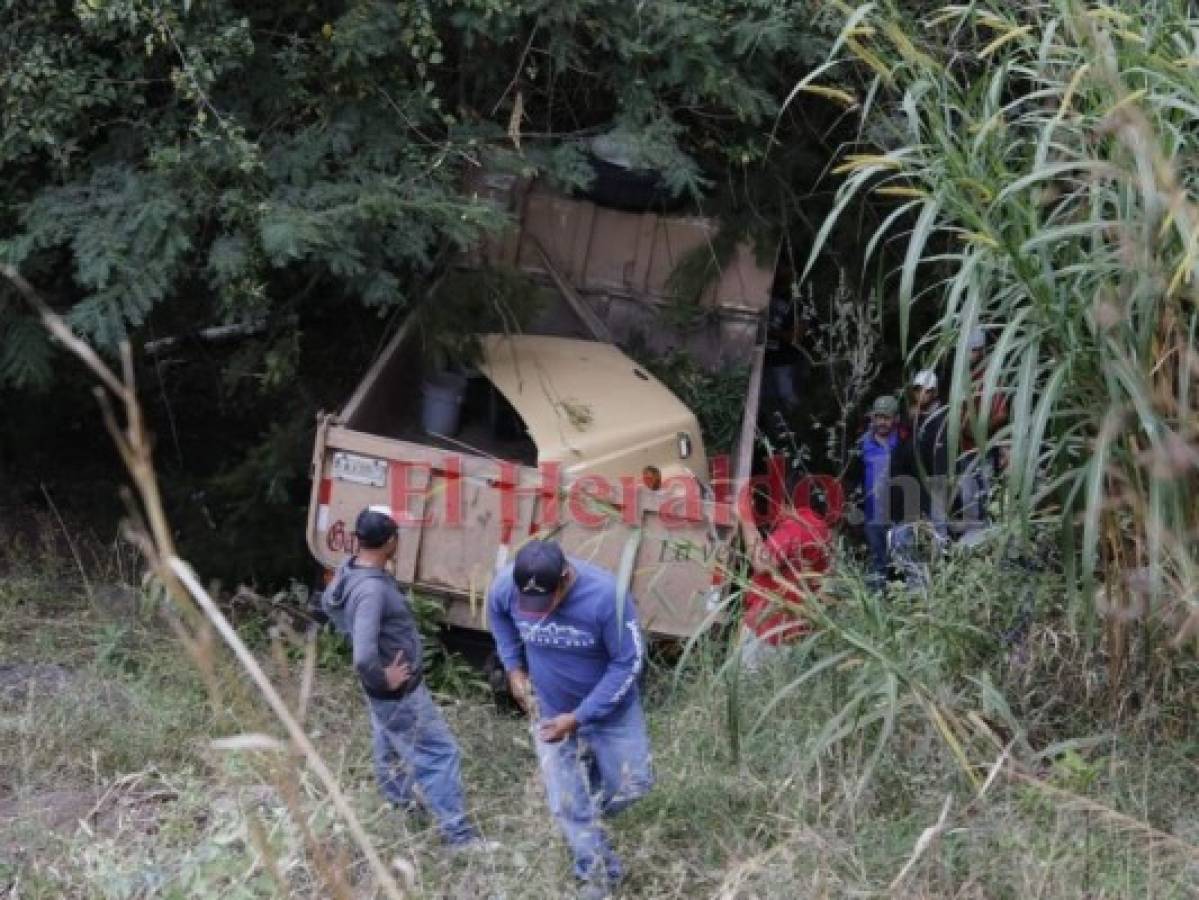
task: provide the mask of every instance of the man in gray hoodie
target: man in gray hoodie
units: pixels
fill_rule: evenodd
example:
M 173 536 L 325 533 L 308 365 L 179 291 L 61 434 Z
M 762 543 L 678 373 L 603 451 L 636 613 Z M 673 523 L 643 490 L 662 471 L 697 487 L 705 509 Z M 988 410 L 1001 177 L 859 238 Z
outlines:
M 406 594 L 384 567 L 398 546 L 398 525 L 388 513 L 372 507 L 361 512 L 354 527 L 360 551 L 341 565 L 322 598 L 322 606 L 337 629 L 351 638 L 354 667 L 367 700 L 372 726 L 375 770 L 383 795 L 405 810 L 413 808 L 420 800 L 435 818 L 445 842 L 454 847 L 480 847 L 484 844 L 466 818 L 457 745 L 423 681 L 421 637 Z

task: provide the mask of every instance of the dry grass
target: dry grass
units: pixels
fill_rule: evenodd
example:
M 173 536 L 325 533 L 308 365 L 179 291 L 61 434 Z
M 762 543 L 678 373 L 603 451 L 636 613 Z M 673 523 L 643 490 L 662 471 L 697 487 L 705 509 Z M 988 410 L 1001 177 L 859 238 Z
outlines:
M 840 698 L 819 685 L 781 709 L 773 726 L 743 737 L 741 765 L 731 765 L 721 722 L 727 701 L 715 667 L 700 655 L 677 695 L 662 676 L 651 680 L 649 709 L 658 781 L 655 791 L 614 826 L 618 848 L 629 864 L 628 897 L 765 897 L 883 895 L 911 861 L 893 895 L 912 897 L 1182 897 L 1192 895 L 1199 881 L 1186 849 L 1199 843 L 1199 820 L 1186 798 L 1195 775 L 1193 742 L 1154 747 L 1115 742 L 1060 756 L 1030 781 L 998 773 L 981 800 L 968 788 L 934 732 L 918 718 L 903 721 L 864 792 L 860 778 L 874 747 L 869 741 L 845 741 L 808 768 L 804 747 Z M 377 895 L 368 868 L 332 810 L 319 780 L 286 753 L 215 750 L 212 739 L 238 734 L 278 732 L 231 658 L 219 652 L 214 670 L 223 700 L 215 705 L 166 626 L 143 613 L 91 603 L 71 564 L 27 548 L 28 557 L 0 578 L 0 664 L 26 666 L 9 672 L 0 702 L 0 896 L 16 897 L 329 896 L 333 869 L 349 897 Z M 307 717 L 310 737 L 333 770 L 382 858 L 407 861 L 405 888 L 415 897 L 557 897 L 571 894 L 567 853 L 547 818 L 525 725 L 480 702 L 442 698 L 448 722 L 462 744 L 468 802 L 482 830 L 506 846 L 490 859 L 447 857 L 429 822 L 408 820 L 381 804 L 370 767 L 368 725 L 351 674 L 335 661 L 317 671 Z M 742 695 L 752 709 L 794 676 L 796 663 L 783 659 Z M 297 652 L 273 676 L 286 692 L 299 690 L 303 655 Z M 935 833 L 913 859 L 922 834 L 938 822 L 947 794 L 954 798 Z

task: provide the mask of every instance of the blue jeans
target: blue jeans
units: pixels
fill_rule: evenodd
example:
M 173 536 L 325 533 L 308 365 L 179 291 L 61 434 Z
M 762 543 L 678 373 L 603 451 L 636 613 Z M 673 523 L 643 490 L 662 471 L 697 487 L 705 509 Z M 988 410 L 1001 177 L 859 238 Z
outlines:
M 460 754 L 456 743 L 426 686 L 422 685 L 398 702 L 367 697 L 372 726 L 374 766 L 381 791 L 389 801 L 406 808 L 422 803 L 434 817 L 445 841 L 450 844 L 461 844 L 477 839 L 477 833 L 467 820 L 460 776 Z
M 580 879 L 619 881 L 623 874 L 620 862 L 613 851 L 600 819 L 618 813 L 648 793 L 653 783 L 651 756 L 644 717 L 639 700 L 635 700 L 628 708 L 603 721 L 581 727 L 577 733 L 557 743 L 536 740 L 536 749 L 550 809 L 571 850 L 575 875 Z
M 958 520 L 955 524 L 955 530 L 958 537 L 966 537 L 987 528 L 987 502 L 989 491 L 989 462 L 974 449 L 962 455 L 958 463 Z
M 875 522 L 867 522 L 864 526 L 865 537 L 870 553 L 870 570 L 873 582 L 881 585 L 885 580 L 888 572 L 889 560 L 888 535 L 890 528 L 889 523 Z

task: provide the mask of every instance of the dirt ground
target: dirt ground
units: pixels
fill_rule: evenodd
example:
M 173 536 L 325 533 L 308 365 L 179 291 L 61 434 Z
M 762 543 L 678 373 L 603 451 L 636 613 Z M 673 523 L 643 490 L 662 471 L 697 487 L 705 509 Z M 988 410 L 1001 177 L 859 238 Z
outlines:
M 14 781 L 18 773 L 10 769 L 6 775 L 0 775 L 0 859 L 20 860 L 34 853 L 46 850 L 54 838 L 70 839 L 78 830 L 94 833 L 112 833 L 134 823 L 143 830 L 153 831 L 157 805 L 174 799 L 174 795 L 149 779 L 139 776 L 119 780 L 103 789 L 88 785 L 47 786 L 30 791 Z M 0 715 L 8 720 L 29 710 L 46 697 L 67 694 L 77 688 L 80 675 L 61 665 L 50 663 L 0 663 Z M 122 689 L 116 684 L 105 686 L 113 701 L 109 712 L 116 717 L 126 705 Z

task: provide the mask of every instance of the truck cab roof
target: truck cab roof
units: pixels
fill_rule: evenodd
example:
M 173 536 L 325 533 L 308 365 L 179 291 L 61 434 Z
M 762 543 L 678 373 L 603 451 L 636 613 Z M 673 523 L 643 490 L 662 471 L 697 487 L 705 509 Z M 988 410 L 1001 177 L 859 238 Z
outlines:
M 689 474 L 706 482 L 707 462 L 696 417 L 669 389 L 612 344 L 554 336 L 493 334 L 481 336 L 483 355 L 478 367 L 519 414 L 538 451 L 538 463 L 560 462 L 564 476 L 595 474 L 616 478 L 641 473 L 647 465 L 656 467 L 663 476 Z

